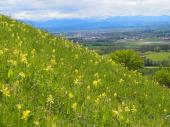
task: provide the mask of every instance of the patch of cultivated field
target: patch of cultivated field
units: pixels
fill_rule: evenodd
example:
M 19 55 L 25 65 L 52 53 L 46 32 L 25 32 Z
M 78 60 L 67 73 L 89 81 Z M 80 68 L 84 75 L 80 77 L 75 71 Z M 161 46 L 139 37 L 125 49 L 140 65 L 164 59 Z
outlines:
M 154 61 L 161 61 L 170 59 L 170 52 L 150 52 L 146 53 L 146 58 L 150 59 Z

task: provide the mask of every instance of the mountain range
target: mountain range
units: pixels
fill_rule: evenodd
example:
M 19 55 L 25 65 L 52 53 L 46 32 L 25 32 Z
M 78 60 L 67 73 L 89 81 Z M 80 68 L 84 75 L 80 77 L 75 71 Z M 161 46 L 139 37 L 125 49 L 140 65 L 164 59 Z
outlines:
M 145 28 L 145 27 L 149 28 L 162 27 L 166 27 L 170 25 L 170 16 L 117 16 L 115 17 L 114 17 L 103 19 L 90 18 L 82 19 L 75 19 L 77 18 L 71 19 L 55 19 L 44 21 L 31 21 L 26 20 L 23 22 L 25 22 L 39 28 L 46 29 L 46 30 L 54 32 L 59 31 L 64 31 L 83 30 L 94 30 L 113 29 L 132 28 Z

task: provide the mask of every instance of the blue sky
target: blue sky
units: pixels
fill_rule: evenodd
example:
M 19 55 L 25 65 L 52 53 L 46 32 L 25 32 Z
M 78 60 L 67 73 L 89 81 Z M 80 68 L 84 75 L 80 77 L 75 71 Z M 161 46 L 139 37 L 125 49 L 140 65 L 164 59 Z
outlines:
M 129 16 L 140 15 L 153 16 L 166 15 L 170 15 L 170 0 L 0 0 L 0 13 L 2 13 L 13 17 L 14 18 L 18 19 L 37 20 L 47 20 L 51 19 L 72 18 L 106 18 L 114 16 Z

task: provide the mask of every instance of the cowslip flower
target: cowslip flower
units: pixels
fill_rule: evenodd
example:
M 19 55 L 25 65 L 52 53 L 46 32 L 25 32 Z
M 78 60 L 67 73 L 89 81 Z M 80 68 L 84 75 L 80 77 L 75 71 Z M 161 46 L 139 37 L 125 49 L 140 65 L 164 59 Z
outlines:
M 19 75 L 21 78 L 25 78 L 26 76 L 24 72 L 20 72 Z
M 16 106 L 18 110 L 21 110 L 22 106 L 21 104 L 17 104 Z
M 96 79 L 98 80 L 94 80 L 93 83 L 94 86 L 98 86 L 101 82 L 101 79 Z
M 28 64 L 27 58 L 27 54 L 22 54 L 21 53 L 20 58 L 21 63 Z
M 0 90 L 2 93 L 4 95 L 8 97 L 12 96 L 10 94 L 10 90 L 6 87 L 3 86 L 1 90 Z
M 70 92 L 68 96 L 70 97 L 68 98 L 73 98 L 74 96 L 72 92 Z
M 26 121 L 27 121 L 30 116 L 30 112 L 32 111 L 29 110 L 24 110 L 26 111 L 23 111 L 21 120 L 22 119 Z
M 54 103 L 54 99 L 52 95 L 50 94 L 47 98 L 47 103 L 52 104 Z
M 136 105 L 133 105 L 131 111 L 133 112 L 137 112 L 137 110 L 135 106 Z
M 71 107 L 73 110 L 76 110 L 77 106 L 77 103 L 76 102 L 72 104 Z

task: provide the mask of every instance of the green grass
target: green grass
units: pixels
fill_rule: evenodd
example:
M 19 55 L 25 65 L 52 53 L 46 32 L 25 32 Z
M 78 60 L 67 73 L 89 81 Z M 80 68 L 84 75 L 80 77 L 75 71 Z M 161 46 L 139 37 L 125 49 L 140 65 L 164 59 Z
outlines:
M 170 59 L 170 52 L 147 52 L 146 54 L 146 58 L 150 59 L 154 61 L 161 61 Z
M 127 126 L 138 127 L 169 127 L 170 123 L 170 91 L 153 81 L 148 80 L 140 74 L 135 72 L 131 72 L 119 65 L 105 58 L 103 58 L 94 52 L 87 49 L 79 45 L 70 42 L 62 38 L 59 38 L 42 31 L 3 16 L 0 16 L 0 126 L 3 127 L 81 127 L 88 127 L 123 127 Z

